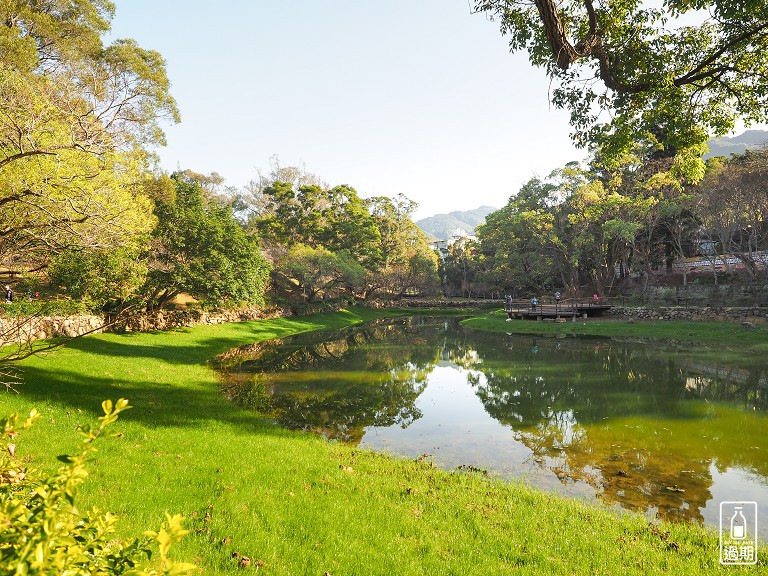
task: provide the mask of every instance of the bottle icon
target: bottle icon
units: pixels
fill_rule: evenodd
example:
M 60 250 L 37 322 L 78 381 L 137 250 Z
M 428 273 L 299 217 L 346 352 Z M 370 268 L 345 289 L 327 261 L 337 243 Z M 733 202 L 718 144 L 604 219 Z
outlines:
M 735 508 L 735 512 L 730 521 L 730 526 L 731 538 L 735 540 L 742 540 L 746 538 L 746 520 L 741 511 L 743 507 L 737 506 Z

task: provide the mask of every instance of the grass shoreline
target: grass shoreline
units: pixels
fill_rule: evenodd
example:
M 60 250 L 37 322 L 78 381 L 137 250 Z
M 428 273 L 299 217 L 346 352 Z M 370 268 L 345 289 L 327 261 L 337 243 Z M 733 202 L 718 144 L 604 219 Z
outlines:
M 100 412 L 101 399 L 127 397 L 134 407 L 114 427 L 123 436 L 104 440 L 91 467 L 92 478 L 85 484 L 80 506 L 96 505 L 119 514 L 120 537 L 158 527 L 165 511 L 184 514 L 192 531 L 177 548 L 175 556 L 201 565 L 204 574 L 235 574 L 244 572 L 231 557 L 236 552 L 254 559 L 250 569 L 269 574 L 500 574 L 518 570 L 535 574 L 708 574 L 719 571 L 716 534 L 699 526 L 650 523 L 644 518 L 471 473 L 444 472 L 427 461 L 406 460 L 328 442 L 307 434 L 286 431 L 228 402 L 219 392 L 217 376 L 208 363 L 214 355 L 239 345 L 319 329 L 341 327 L 383 316 L 412 315 L 414 311 L 356 309 L 342 312 L 146 333 L 104 334 L 80 339 L 46 358 L 30 358 L 22 364 L 26 382 L 16 394 L 0 394 L 0 413 L 27 412 L 34 407 L 43 412 L 43 421 L 16 442 L 36 467 L 57 468 L 56 455 L 69 453 L 77 443 L 75 424 L 93 421 Z M 464 323 L 479 329 L 509 330 L 509 324 L 491 314 Z
M 476 315 L 461 322 L 465 327 L 485 331 L 536 335 L 559 334 L 581 336 L 626 337 L 686 341 L 719 342 L 731 344 L 748 345 L 757 350 L 768 350 L 768 325 L 757 325 L 745 326 L 735 322 L 665 320 L 661 321 L 602 318 L 580 319 L 575 322 L 568 321 L 560 323 L 529 320 L 507 320 L 504 311 L 497 310 L 486 314 Z

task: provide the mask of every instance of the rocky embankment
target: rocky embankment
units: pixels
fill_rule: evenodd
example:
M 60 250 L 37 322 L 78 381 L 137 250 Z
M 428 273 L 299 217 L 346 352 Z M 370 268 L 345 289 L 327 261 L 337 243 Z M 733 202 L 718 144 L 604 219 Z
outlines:
M 160 311 L 156 313 L 134 315 L 121 322 L 111 323 L 104 316 L 94 315 L 11 317 L 0 317 L 0 346 L 11 344 L 23 344 L 38 340 L 62 337 L 69 338 L 106 331 L 141 331 L 164 330 L 173 328 L 226 323 L 260 319 L 269 316 L 261 309 L 252 309 L 206 312 L 198 310 L 178 310 Z
M 610 316 L 614 318 L 641 320 L 658 320 L 718 321 L 763 323 L 768 321 L 768 308 L 755 306 L 749 307 L 684 307 L 673 306 L 669 307 L 614 307 L 610 312 Z

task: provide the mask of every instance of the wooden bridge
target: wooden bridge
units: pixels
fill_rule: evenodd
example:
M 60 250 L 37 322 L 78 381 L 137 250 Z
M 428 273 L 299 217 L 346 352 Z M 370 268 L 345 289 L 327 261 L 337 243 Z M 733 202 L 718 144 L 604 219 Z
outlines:
M 529 301 L 516 300 L 505 303 L 505 311 L 509 319 L 532 319 L 541 320 L 548 318 L 565 320 L 570 318 L 573 322 L 578 318 L 584 318 L 602 316 L 604 312 L 611 310 L 612 306 L 604 299 L 597 300 L 589 298 L 583 299 L 570 299 L 557 302 L 544 303 L 540 302 L 534 307 Z

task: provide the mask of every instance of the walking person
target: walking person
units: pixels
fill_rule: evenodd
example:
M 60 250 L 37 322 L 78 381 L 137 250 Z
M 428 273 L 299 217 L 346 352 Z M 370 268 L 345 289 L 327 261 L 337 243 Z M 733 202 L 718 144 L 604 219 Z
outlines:
M 14 292 L 9 285 L 5 285 L 5 303 L 9 303 L 13 302 L 14 298 Z

